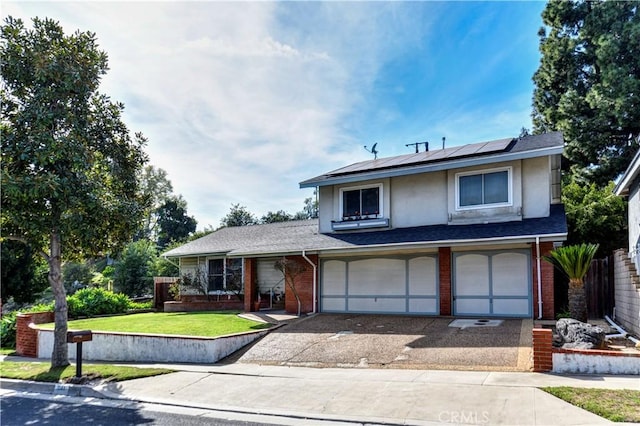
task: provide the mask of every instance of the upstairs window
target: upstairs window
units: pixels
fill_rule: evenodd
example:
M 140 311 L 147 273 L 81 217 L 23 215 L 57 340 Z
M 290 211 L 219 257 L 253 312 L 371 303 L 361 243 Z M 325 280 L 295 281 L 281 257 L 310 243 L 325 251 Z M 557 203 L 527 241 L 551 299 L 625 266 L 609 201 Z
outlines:
M 489 206 L 509 205 L 511 201 L 510 198 L 510 169 L 507 168 L 476 173 L 460 174 L 456 175 L 457 187 L 457 207 L 462 209 Z
M 381 202 L 381 184 L 376 186 L 341 189 L 342 215 L 343 220 L 355 219 L 376 218 L 381 217 L 382 213 Z

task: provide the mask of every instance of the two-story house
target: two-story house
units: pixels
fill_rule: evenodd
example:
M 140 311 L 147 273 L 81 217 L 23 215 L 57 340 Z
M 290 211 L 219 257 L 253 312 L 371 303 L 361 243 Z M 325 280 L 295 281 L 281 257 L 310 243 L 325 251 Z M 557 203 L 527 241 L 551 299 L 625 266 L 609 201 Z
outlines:
M 567 236 L 566 218 L 560 199 L 560 160 L 564 145 L 562 135 L 555 133 L 485 142 L 356 163 L 301 182 L 301 188 L 317 188 L 319 196 L 319 219 L 223 229 L 165 253 L 167 257 L 179 259 L 181 272 L 203 271 L 209 278 L 211 291 L 224 291 L 229 272 L 242 267 L 245 289 L 245 306 L 248 311 L 257 292 L 284 295 L 287 311 L 297 312 L 299 298 L 301 312 L 339 312 L 458 316 L 554 318 L 553 267 L 540 259 Z M 285 286 L 280 272 L 274 268 L 274 262 L 284 256 L 306 266 L 306 272 L 297 276 L 295 286 L 298 299 Z

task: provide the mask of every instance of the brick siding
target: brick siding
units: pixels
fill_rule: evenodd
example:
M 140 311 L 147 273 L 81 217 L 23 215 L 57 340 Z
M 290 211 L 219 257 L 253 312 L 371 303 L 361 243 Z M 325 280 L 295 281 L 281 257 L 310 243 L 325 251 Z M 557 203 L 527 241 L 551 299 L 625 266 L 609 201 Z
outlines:
M 540 263 L 541 271 L 542 306 L 542 318 L 552 320 L 555 318 L 554 293 L 554 268 L 552 264 L 541 259 Z M 537 251 L 534 243 L 532 246 L 532 259 L 533 279 L 532 283 L 533 289 L 534 318 L 539 318 L 538 301 L 538 279 L 537 256 Z M 540 242 L 540 256 L 548 255 L 553 249 L 553 242 Z
M 440 247 L 438 255 L 439 267 L 439 291 L 440 315 L 447 316 L 452 314 L 452 308 L 451 303 L 452 299 L 451 276 L 452 278 L 451 267 L 451 247 Z

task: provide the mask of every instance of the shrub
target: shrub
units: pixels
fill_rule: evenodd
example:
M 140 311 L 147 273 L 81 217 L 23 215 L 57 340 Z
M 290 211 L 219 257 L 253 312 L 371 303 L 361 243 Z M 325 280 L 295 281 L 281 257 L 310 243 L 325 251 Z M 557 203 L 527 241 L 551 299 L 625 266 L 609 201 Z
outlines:
M 68 312 L 69 317 L 90 316 L 123 313 L 127 311 L 131 302 L 126 295 L 119 293 L 115 293 L 99 288 L 86 288 L 78 291 L 71 296 L 67 296 Z
M 14 311 L 8 314 L 4 315 L 0 321 L 0 347 L 15 348 L 16 342 L 16 318 L 17 312 Z

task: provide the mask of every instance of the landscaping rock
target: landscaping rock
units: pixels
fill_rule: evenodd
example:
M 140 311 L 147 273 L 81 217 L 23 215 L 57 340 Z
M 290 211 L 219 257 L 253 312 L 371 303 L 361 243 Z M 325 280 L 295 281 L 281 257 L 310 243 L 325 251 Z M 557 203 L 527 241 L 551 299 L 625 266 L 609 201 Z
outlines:
M 604 347 L 605 331 L 600 327 L 569 318 L 564 318 L 557 321 L 556 326 L 556 330 L 562 341 L 562 348 L 587 349 L 596 349 Z

